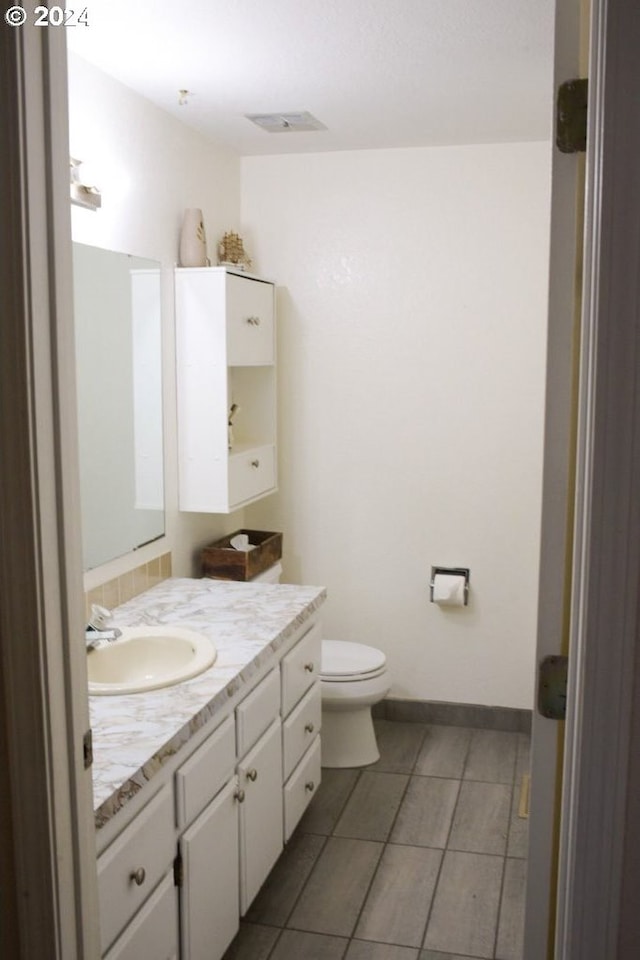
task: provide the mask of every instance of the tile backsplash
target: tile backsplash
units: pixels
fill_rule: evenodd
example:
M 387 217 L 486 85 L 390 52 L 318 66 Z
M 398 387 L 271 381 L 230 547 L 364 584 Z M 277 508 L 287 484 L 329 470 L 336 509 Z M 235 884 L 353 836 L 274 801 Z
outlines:
M 111 609 L 142 593 L 156 584 L 171 577 L 171 553 L 169 552 L 84 593 L 85 595 L 85 616 L 88 621 L 92 604 L 98 604 L 107 608 Z

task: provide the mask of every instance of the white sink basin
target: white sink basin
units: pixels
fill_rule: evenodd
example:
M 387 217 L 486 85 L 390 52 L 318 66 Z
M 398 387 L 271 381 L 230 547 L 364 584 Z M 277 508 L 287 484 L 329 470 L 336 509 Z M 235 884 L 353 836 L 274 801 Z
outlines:
M 89 691 L 90 695 L 118 695 L 147 691 L 174 685 L 198 675 L 214 663 L 217 651 L 211 640 L 204 635 L 191 630 L 170 626 L 144 626 L 122 629 L 122 636 L 115 641 L 103 644 L 89 650 L 87 656 Z

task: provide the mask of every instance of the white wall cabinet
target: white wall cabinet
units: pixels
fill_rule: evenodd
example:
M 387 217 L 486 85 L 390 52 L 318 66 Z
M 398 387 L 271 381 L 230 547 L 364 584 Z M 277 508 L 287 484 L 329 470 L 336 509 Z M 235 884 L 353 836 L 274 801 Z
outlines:
M 98 861 L 103 960 L 133 960 L 140 957 L 174 960 L 220 960 L 239 927 L 240 915 L 244 915 L 267 877 L 320 782 L 320 701 L 319 674 L 321 634 L 318 623 L 306 624 L 274 667 L 254 685 L 226 716 L 212 719 L 211 730 L 179 765 L 155 775 L 161 787 L 103 852 Z
M 175 271 L 179 476 L 179 507 L 185 511 L 228 513 L 277 490 L 276 441 L 276 377 L 274 283 L 251 275 L 217 268 L 180 268 Z M 232 427 L 233 441 L 229 442 L 229 415 L 233 404 L 237 405 Z

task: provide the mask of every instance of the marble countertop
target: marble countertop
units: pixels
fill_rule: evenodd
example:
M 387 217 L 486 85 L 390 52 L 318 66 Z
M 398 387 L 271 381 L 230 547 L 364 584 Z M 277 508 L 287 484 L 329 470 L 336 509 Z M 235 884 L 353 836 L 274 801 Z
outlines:
M 197 677 L 174 686 L 148 692 L 119 696 L 90 696 L 90 712 L 93 735 L 93 775 L 95 822 L 99 829 L 204 725 L 209 721 L 312 615 L 326 599 L 325 587 L 240 583 L 206 579 L 172 579 L 163 582 L 114 610 L 113 624 L 120 626 L 171 624 L 198 631 L 210 637 L 217 647 L 217 657 L 213 666 Z

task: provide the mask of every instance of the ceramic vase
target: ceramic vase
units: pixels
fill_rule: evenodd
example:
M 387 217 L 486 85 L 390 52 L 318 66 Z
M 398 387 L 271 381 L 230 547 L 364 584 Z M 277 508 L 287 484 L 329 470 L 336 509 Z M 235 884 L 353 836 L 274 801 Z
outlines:
M 195 208 L 185 209 L 180 237 L 179 252 L 179 262 L 181 267 L 202 267 L 207 265 L 206 238 L 203 217 L 201 209 Z

